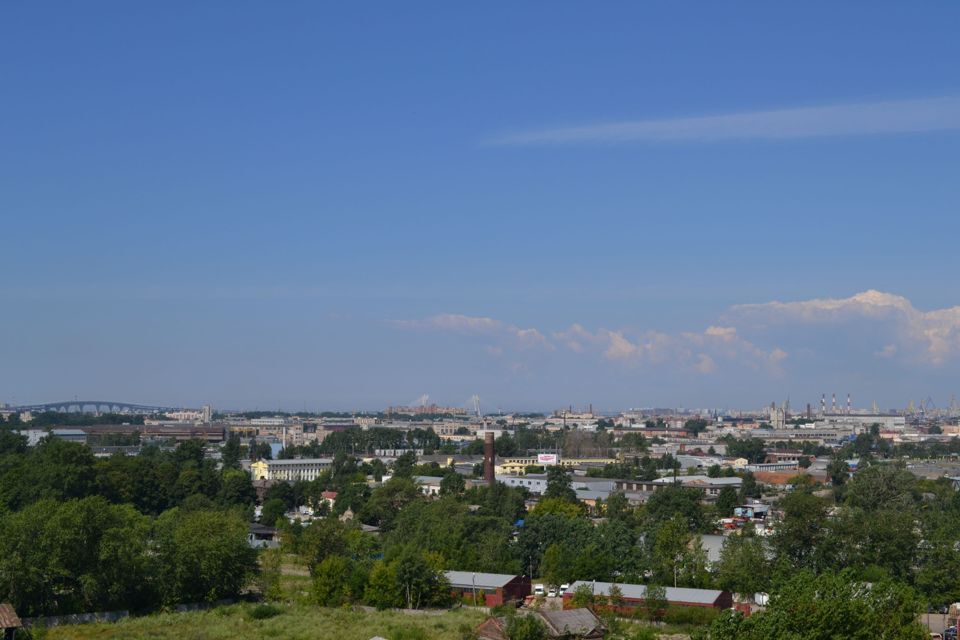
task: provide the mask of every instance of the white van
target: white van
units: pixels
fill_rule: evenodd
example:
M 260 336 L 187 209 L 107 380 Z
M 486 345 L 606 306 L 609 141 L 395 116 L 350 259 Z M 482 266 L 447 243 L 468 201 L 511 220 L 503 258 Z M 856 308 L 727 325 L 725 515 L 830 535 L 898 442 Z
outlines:
M 545 588 L 543 584 L 535 584 L 533 587 L 533 595 L 538 596 L 545 596 Z

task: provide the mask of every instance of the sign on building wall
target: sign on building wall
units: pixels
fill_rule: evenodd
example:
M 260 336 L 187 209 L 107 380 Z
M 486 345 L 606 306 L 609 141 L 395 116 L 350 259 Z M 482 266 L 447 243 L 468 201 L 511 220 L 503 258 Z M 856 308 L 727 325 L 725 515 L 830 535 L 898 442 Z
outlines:
M 553 465 L 557 465 L 559 462 L 559 456 L 556 454 L 537 454 L 537 460 L 538 464 L 548 466 Z

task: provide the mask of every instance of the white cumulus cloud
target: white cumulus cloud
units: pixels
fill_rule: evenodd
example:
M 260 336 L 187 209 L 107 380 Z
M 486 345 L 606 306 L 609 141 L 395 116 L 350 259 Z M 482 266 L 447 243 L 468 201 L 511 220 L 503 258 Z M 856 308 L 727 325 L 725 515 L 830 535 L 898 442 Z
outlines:
M 743 321 L 754 322 L 765 326 L 794 323 L 840 328 L 847 325 L 863 329 L 868 327 L 889 338 L 885 343 L 877 345 L 877 355 L 886 358 L 898 356 L 939 366 L 960 355 L 960 306 L 924 311 L 918 309 L 905 297 L 890 293 L 868 290 L 846 298 L 821 298 L 792 302 L 773 302 L 735 306 L 727 316 Z

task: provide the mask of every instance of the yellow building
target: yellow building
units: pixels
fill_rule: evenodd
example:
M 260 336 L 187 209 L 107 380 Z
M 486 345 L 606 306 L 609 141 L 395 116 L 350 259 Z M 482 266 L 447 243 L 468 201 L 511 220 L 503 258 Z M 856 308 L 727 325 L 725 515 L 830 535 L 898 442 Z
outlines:
M 253 480 L 269 480 L 269 467 L 265 460 L 258 460 L 250 464 L 251 475 Z

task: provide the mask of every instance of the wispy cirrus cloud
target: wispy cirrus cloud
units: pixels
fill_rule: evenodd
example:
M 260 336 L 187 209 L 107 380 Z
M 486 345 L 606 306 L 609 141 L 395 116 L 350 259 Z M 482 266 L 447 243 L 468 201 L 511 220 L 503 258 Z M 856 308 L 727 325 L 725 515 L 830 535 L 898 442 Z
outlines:
M 522 328 L 493 318 L 478 316 L 471 316 L 447 313 L 434 315 L 423 319 L 409 320 L 392 320 L 387 322 L 394 326 L 404 328 L 434 330 L 457 333 L 467 335 L 484 336 L 500 340 L 507 338 L 516 346 L 522 348 L 534 348 L 539 347 L 553 350 L 553 346 L 542 333 L 533 328 Z M 503 345 L 490 345 L 493 351 L 502 352 Z
M 852 103 L 826 106 L 791 108 L 676 118 L 624 121 L 524 131 L 501 135 L 488 140 L 489 145 L 500 146 L 560 145 L 590 143 L 669 142 L 714 142 L 739 139 L 759 139 L 770 140 L 836 136 L 851 136 L 924 132 L 960 129 L 960 97 L 935 97 L 918 99 Z

